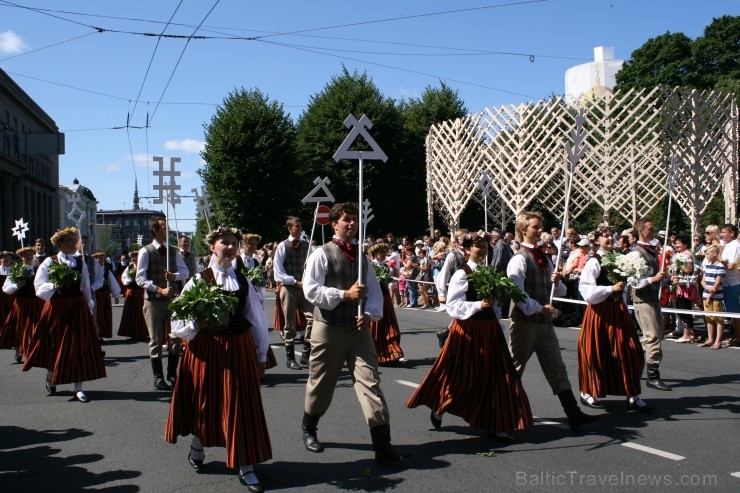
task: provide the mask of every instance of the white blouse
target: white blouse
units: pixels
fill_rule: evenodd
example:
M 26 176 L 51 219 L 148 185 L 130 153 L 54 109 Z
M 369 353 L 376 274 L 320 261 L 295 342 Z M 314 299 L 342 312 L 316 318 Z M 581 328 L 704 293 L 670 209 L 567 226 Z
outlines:
M 579 289 L 581 295 L 586 302 L 590 304 L 597 304 L 606 300 L 610 295 L 615 294 L 611 285 L 607 286 L 597 286 L 597 279 L 601 271 L 600 261 L 595 256 L 587 261 L 581 274 Z M 606 253 L 602 250 L 598 250 L 598 255 L 603 257 Z
M 37 296 L 45 300 L 51 299 L 57 290 L 54 285 L 49 279 L 49 270 L 53 262 L 53 257 L 47 257 L 38 269 L 34 280 L 34 284 Z M 86 300 L 91 311 L 93 313 L 94 303 L 91 293 L 89 276 L 87 266 L 82 261 L 81 280 L 81 285 L 80 289 Z M 59 262 L 73 269 L 77 267 L 77 257 L 59 252 L 57 255 Z
M 447 293 L 446 310 L 449 315 L 453 318 L 461 320 L 466 320 L 476 313 L 483 310 L 481 301 L 466 301 L 466 295 L 468 288 L 468 282 L 466 273 L 462 269 L 458 269 L 452 276 L 450 280 Z M 467 263 L 471 270 L 475 270 L 480 266 L 469 259 Z M 493 309 L 496 315 L 500 320 L 500 311 L 498 303 L 494 302 Z

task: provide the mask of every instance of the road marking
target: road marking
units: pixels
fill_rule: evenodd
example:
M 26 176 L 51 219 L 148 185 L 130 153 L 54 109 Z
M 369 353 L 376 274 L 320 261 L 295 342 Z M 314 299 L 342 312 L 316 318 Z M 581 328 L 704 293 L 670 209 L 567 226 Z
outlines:
M 740 478 L 740 472 L 733 472 L 735 473 L 731 473 L 731 476 L 735 477 Z
M 620 444 L 626 447 L 660 456 L 666 458 L 677 461 L 685 459 L 685 457 L 667 452 L 657 449 L 628 442 Z
M 562 429 L 569 429 L 569 426 L 562 423 L 561 422 L 545 420 L 536 416 L 533 416 L 533 418 L 536 422 L 536 424 L 540 425 L 544 425 L 553 426 Z
M 396 380 L 397 383 L 413 388 L 418 388 L 419 386 L 420 385 L 413 382 L 402 380 Z

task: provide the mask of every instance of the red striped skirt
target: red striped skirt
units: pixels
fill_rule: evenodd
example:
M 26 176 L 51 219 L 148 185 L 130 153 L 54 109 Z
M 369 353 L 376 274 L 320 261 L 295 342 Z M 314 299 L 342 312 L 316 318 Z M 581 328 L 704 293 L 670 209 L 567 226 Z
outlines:
M 629 396 L 641 394 L 640 377 L 643 371 L 644 355 L 633 323 L 623 302 L 608 299 L 601 303 L 587 307 L 580 331 L 578 353 L 578 368 L 580 388 L 581 392 L 590 394 L 595 397 L 604 397 L 608 395 Z
M 106 376 L 103 358 L 96 331 L 95 322 L 83 295 L 78 297 L 61 297 L 53 298 L 45 303 L 31 339 L 30 349 L 22 371 L 26 371 L 33 367 L 45 368 L 52 373 L 50 385 L 56 385 L 95 380 Z
M 275 293 L 276 295 L 275 302 L 274 321 L 273 326 L 274 330 L 281 331 L 285 325 L 285 318 L 280 301 L 280 293 L 282 286 L 279 283 Z M 305 331 L 307 326 L 307 320 L 305 315 L 301 310 L 299 306 L 296 310 L 296 331 Z
M 206 447 L 226 447 L 226 466 L 232 468 L 268 461 L 272 456 L 271 445 L 260 394 L 259 375 L 253 338 L 247 333 L 236 335 L 215 336 L 201 331 L 188 345 L 182 356 L 165 431 L 165 441 L 175 444 L 178 436 L 196 435 Z
M 4 326 L 7 318 L 12 309 L 13 303 L 13 299 L 16 295 L 9 295 L 4 292 L 0 289 L 0 330 Z M 0 349 L 9 349 L 13 347 L 17 347 L 17 342 L 14 334 L 10 334 L 6 336 L 10 342 L 14 343 L 7 347 L 0 347 Z
M 99 330 L 99 338 L 112 338 L 112 315 L 111 294 L 110 290 L 106 285 L 95 292 L 96 312 L 96 320 Z
M 136 339 L 147 339 L 150 335 L 143 314 L 144 294 L 144 290 L 138 286 L 133 288 L 129 287 L 125 288 L 124 301 L 124 305 L 117 334 L 124 337 L 128 337 Z
M 446 344 L 422 383 L 407 401 L 405 406 L 412 408 L 422 405 L 429 407 L 435 414 L 451 413 L 464 419 L 473 428 L 497 432 L 505 432 L 524 429 L 533 426 L 533 419 L 527 396 L 515 368 L 500 326 L 497 320 L 469 320 L 453 320 Z
M 45 301 L 35 296 L 27 297 L 20 297 L 16 296 L 10 312 L 5 320 L 5 322 L 0 328 L 0 349 L 8 349 L 13 347 L 17 347 L 21 355 L 26 355 L 30 349 L 29 347 L 34 327 L 39 318 Z
M 384 294 L 383 301 L 383 318 L 378 321 L 371 321 L 369 325 L 370 332 L 374 343 L 379 365 L 393 362 L 404 356 L 403 350 L 400 346 L 400 330 L 390 294 Z

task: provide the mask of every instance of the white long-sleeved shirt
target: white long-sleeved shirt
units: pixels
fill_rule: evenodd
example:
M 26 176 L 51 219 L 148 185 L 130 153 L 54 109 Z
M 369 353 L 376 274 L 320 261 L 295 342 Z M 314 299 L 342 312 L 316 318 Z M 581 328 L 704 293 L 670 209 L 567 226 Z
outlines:
M 580 277 L 579 290 L 584 300 L 590 304 L 597 304 L 603 302 L 614 293 L 611 286 L 601 286 L 597 285 L 597 279 L 601 271 L 601 266 L 600 261 L 595 257 L 591 257 L 586 263 Z M 598 250 L 598 254 L 601 258 L 607 253 L 602 250 Z
M 249 257 L 244 253 L 241 258 L 247 270 L 258 266 L 259 266 L 259 260 L 255 257 Z M 266 297 L 265 288 L 261 286 L 257 286 L 253 285 L 256 291 L 259 298 L 261 304 L 263 305 Z M 233 267 L 236 268 L 237 262 L 236 257 L 233 262 Z
M 34 281 L 34 286 L 36 291 L 36 295 L 44 300 L 48 300 L 52 298 L 56 291 L 54 284 L 49 279 L 49 270 L 53 262 L 53 257 L 48 257 L 38 268 Z M 80 289 L 84 296 L 91 311 L 93 311 L 94 303 L 91 292 L 87 266 L 82 261 L 81 281 L 81 285 Z M 73 255 L 69 255 L 59 252 L 57 255 L 59 262 L 71 268 L 75 268 L 81 259 Z
M 20 287 L 18 284 L 12 282 L 9 273 L 2 287 L 2 291 L 6 294 L 10 295 L 15 293 Z M 26 269 L 32 274 L 34 274 L 34 269 L 33 265 L 25 265 Z
M 250 330 L 256 349 L 258 362 L 262 363 L 266 362 L 266 358 L 269 347 L 268 329 L 263 307 L 259 300 L 254 286 L 247 279 L 249 294 L 244 311 L 244 317 L 252 326 Z M 227 291 L 237 291 L 240 287 L 233 267 L 226 269 L 214 263 L 212 258 L 210 266 L 213 270 L 217 284 Z M 195 338 L 198 332 L 194 321 L 173 321 L 171 323 L 171 331 L 174 336 L 182 339 L 191 340 Z M 185 292 L 192 288 L 195 279 L 200 279 L 202 274 L 198 273 L 188 281 L 182 291 Z
M 153 293 L 156 293 L 157 287 L 153 281 L 147 278 L 148 261 L 149 261 L 147 248 L 143 248 L 139 250 L 137 263 L 136 282 L 139 286 Z M 175 274 L 175 281 L 183 281 L 189 278 L 189 272 L 181 256 L 179 255 L 175 255 L 177 272 Z M 157 250 L 162 244 L 155 240 L 151 242 Z
M 135 283 L 135 279 L 132 279 L 129 273 L 131 271 L 130 270 L 127 265 L 122 272 L 121 277 L 121 281 L 123 285 L 128 286 Z
M 121 289 L 119 284 L 111 269 L 108 273 L 108 286 L 112 296 L 117 297 L 121 295 Z
M 309 257 L 304 274 L 303 291 L 307 300 L 314 305 L 324 309 L 334 310 L 344 298 L 345 291 L 334 287 L 325 286 L 325 278 L 328 267 L 328 260 L 323 248 L 319 248 Z M 383 298 L 377 278 L 373 269 L 368 267 L 363 283 L 367 290 L 363 301 L 364 313 L 369 316 L 371 320 L 376 321 L 381 319 L 383 315 Z M 355 261 L 360 261 L 360 256 Z
M 461 320 L 467 319 L 483 309 L 481 301 L 466 301 L 466 295 L 468 288 L 468 281 L 466 273 L 462 269 L 458 269 L 452 276 L 449 282 L 446 305 L 446 312 L 453 318 Z M 468 260 L 467 265 L 473 270 L 478 269 L 478 264 Z
M 275 281 L 287 285 L 295 285 L 298 280 L 286 272 L 284 265 L 286 254 L 284 242 L 280 242 L 276 247 L 273 260 L 273 272 Z M 296 239 L 291 235 L 286 239 L 291 242 Z
M 0 275 L 10 275 L 11 271 L 11 270 L 10 266 L 4 267 L 6 266 L 0 266 Z
M 522 302 L 516 303 L 516 306 L 527 316 L 537 314 L 542 311 L 543 306 L 535 300 L 530 298 L 524 287 L 524 282 L 527 270 L 526 259 L 523 254 L 517 254 L 512 257 L 507 267 L 507 276 L 511 280 L 524 292 L 526 299 Z M 555 296 L 561 296 L 565 295 L 567 290 L 565 286 L 562 282 L 558 282 L 555 287 Z M 550 279 L 553 273 L 554 267 L 553 262 L 548 262 L 547 278 Z M 533 245 L 522 242 L 522 247 L 537 248 Z
M 91 282 L 90 288 L 93 293 L 103 287 L 104 281 L 104 269 L 100 265 L 97 259 L 91 258 L 94 272 L 93 273 L 93 279 Z M 85 253 L 86 260 L 88 257 Z
M 446 296 L 448 289 L 448 282 L 451 282 L 451 276 L 455 274 L 452 270 L 456 268 L 454 251 L 450 251 L 447 255 L 438 275 L 434 282 L 437 289 L 440 295 Z

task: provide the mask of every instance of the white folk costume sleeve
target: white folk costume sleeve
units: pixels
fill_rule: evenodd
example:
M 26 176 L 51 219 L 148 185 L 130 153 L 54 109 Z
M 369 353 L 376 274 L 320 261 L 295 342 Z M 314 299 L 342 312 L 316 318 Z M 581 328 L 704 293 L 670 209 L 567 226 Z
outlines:
M 314 254 L 309 257 L 304 274 L 303 285 L 304 296 L 310 303 L 317 307 L 332 310 L 344 299 L 344 291 L 333 287 L 328 287 L 324 285 L 325 279 L 325 274 L 328 269 L 328 260 L 323 249 L 318 249 Z
M 193 321 L 172 320 L 170 325 L 171 331 L 171 337 L 174 337 L 186 340 L 192 340 L 197 336 L 198 329 L 196 329 Z M 181 294 L 191 289 L 195 280 L 200 279 L 200 275 L 196 273 L 185 285 L 181 293 Z
M 81 290 L 84 295 L 86 299 L 91 312 L 94 314 L 94 301 L 92 297 L 91 284 L 90 285 L 89 272 L 86 263 L 82 261 L 81 257 L 78 261 L 82 262 L 82 274 Z M 98 265 L 96 260 L 95 265 Z
M 366 273 L 367 278 L 363 282 L 367 289 L 364 300 L 363 307 L 363 312 L 369 316 L 374 321 L 380 320 L 383 316 L 383 298 L 381 289 L 374 270 L 368 261 Z M 360 261 L 359 256 L 357 261 Z
M 284 265 L 285 259 L 285 244 L 281 241 L 278 245 L 275 251 L 273 262 L 273 272 L 275 281 L 287 285 L 296 285 L 296 279 L 285 271 Z M 292 236 L 288 236 L 288 240 L 293 240 Z
M 139 250 L 137 262 L 136 278 L 135 279 L 137 284 L 141 287 L 153 293 L 156 293 L 157 287 L 155 283 L 147 278 L 148 260 L 148 252 L 145 247 Z
M 247 281 L 249 285 L 249 294 L 244 313 L 244 317 L 249 321 L 252 326 L 250 330 L 256 348 L 257 360 L 260 363 L 265 363 L 267 358 L 267 354 L 269 347 L 269 339 L 267 322 L 261 300 L 259 299 L 257 291 L 250 281 Z
M 108 285 L 110 290 L 113 297 L 119 297 L 121 294 L 121 289 L 111 269 L 108 273 Z
M 91 292 L 94 292 L 102 288 L 104 284 L 104 268 L 100 267 L 98 259 L 93 259 L 94 271 L 93 273 L 94 279 L 90 286 Z M 87 263 L 85 261 L 85 266 Z
M 53 261 L 51 257 L 47 257 L 38 268 L 34 281 L 34 285 L 37 297 L 46 300 L 50 300 L 56 291 L 54 284 L 49 281 L 49 269 Z
M 598 258 L 592 258 L 587 261 L 581 274 L 579 286 L 579 290 L 584 300 L 590 304 L 597 304 L 602 302 L 614 293 L 611 286 L 598 286 L 596 281 L 601 271 L 601 267 Z
M 12 282 L 10 276 L 9 276 L 7 277 L 6 277 L 5 281 L 2 287 L 2 290 L 4 293 L 9 295 L 14 293 L 18 290 L 20 286 L 19 285 Z
M 129 273 L 130 271 L 128 267 L 125 267 L 122 273 L 121 277 L 121 281 L 124 286 L 128 286 L 136 282 L 132 279 Z M 134 274 L 135 276 L 135 272 L 134 270 Z
M 480 301 L 471 302 L 466 300 L 466 295 L 468 288 L 468 283 L 467 276 L 461 268 L 453 274 L 449 283 L 449 287 L 447 295 L 446 308 L 447 313 L 453 318 L 463 320 L 470 318 L 474 314 L 482 310 L 482 306 Z

